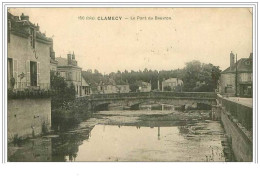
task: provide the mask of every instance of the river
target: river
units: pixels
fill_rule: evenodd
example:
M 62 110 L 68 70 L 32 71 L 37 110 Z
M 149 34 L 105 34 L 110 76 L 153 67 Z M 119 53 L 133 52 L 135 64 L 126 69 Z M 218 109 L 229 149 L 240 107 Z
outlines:
M 58 132 L 51 135 L 26 140 L 17 145 L 9 144 L 8 149 L 8 161 L 69 161 L 165 161 L 204 162 L 209 161 L 216 162 L 233 161 L 233 157 L 224 131 L 219 121 L 210 121 L 209 111 L 196 110 L 185 112 L 170 110 L 161 111 L 159 110 L 138 110 L 134 111 L 124 110 L 119 111 L 102 111 L 95 113 L 93 117 L 80 123 L 76 128 L 63 132 Z

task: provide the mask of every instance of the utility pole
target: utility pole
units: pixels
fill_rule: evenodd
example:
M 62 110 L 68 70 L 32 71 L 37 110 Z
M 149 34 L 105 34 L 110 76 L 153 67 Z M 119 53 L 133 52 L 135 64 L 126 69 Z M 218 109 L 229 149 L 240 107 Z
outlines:
M 235 79 L 235 96 L 237 97 L 238 96 L 237 91 L 237 53 L 236 55 L 236 66 Z

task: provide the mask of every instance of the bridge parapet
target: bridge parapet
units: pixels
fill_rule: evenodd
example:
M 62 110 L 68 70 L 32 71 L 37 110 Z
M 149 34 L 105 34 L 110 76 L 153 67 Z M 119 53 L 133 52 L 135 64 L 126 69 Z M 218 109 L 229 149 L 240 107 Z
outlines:
M 217 98 L 218 102 L 224 110 L 234 118 L 238 120 L 238 122 L 242 124 L 248 131 L 252 131 L 253 122 L 253 110 L 252 108 L 239 103 L 228 99 L 229 98 L 225 98 L 220 95 L 218 95 Z
M 217 98 L 217 94 L 212 92 L 177 92 L 179 93 L 173 92 L 135 92 L 133 93 L 121 93 L 103 94 L 93 94 L 88 98 L 93 99 L 115 99 L 134 98 L 180 98 L 199 99 L 215 99 Z

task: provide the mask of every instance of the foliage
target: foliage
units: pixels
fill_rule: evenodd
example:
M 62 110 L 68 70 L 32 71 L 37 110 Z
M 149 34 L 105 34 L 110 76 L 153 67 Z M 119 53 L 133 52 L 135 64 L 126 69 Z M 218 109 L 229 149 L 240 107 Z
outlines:
M 52 109 L 52 128 L 55 130 L 65 130 L 73 127 L 80 122 L 85 120 L 91 116 L 91 112 L 89 110 L 88 105 L 89 107 L 89 102 L 85 99 L 77 99 L 75 100 L 70 102 L 65 106 L 60 107 L 55 109 Z
M 211 64 L 205 64 L 198 61 L 192 61 L 187 63 L 186 62 L 186 67 L 184 69 L 183 81 L 184 83 L 184 91 L 191 92 L 213 92 L 217 87 L 217 82 L 220 76 L 221 70 L 217 67 Z
M 23 140 L 24 139 L 20 136 L 17 135 L 19 134 L 15 134 L 13 137 L 12 141 L 15 146 L 18 145 L 16 146 L 20 146 L 22 144 Z
M 107 75 L 103 75 L 96 70 L 93 73 L 92 70 L 83 71 L 82 75 L 85 79 L 87 81 L 91 84 L 91 87 L 97 86 L 100 81 L 104 82 L 110 80 L 108 79 L 113 79 L 117 84 L 122 81 L 127 82 L 129 85 L 131 91 L 135 93 L 138 88 L 138 82 L 141 81 L 151 83 L 152 90 L 158 90 L 158 79 L 160 84 L 160 91 L 161 89 L 161 82 L 165 79 L 174 78 L 178 78 L 184 81 L 184 87 L 182 88 L 179 86 L 175 88 L 175 92 L 187 91 L 188 92 L 192 91 L 205 92 L 210 92 L 217 88 L 217 82 L 220 76 L 221 71 L 218 67 L 211 64 L 206 64 L 199 61 L 192 61 L 185 64 L 185 68 L 165 71 L 166 70 L 157 71 L 159 70 L 150 70 L 146 69 L 137 71 L 132 71 L 134 70 L 128 71 L 126 70 L 122 72 L 121 71 L 113 72 Z
M 8 89 L 8 99 L 17 99 L 34 98 L 46 98 L 50 97 L 52 93 L 50 92 L 52 91 L 46 90 L 41 89 L 43 90 L 36 89 L 38 90 L 27 88 L 21 91 L 14 90 L 12 89 Z
M 169 86 L 165 86 L 164 89 L 164 91 L 172 91 L 172 88 Z
M 15 78 L 13 76 L 10 80 L 12 90 L 14 88 L 15 82 Z
M 112 79 L 118 84 L 123 81 L 124 82 L 128 83 L 131 91 L 135 93 L 138 88 L 138 81 L 142 81 L 150 83 L 151 82 L 152 87 L 152 91 L 158 89 L 158 78 L 160 82 L 161 83 L 164 79 L 173 78 L 171 77 L 183 79 L 182 78 L 182 70 L 180 69 L 173 70 L 167 71 L 162 70 L 162 71 L 144 69 L 143 71 L 139 70 L 140 71 L 135 71 L 131 70 L 130 72 L 126 70 L 123 72 L 119 71 L 110 73 L 111 74 L 103 75 L 96 70 L 95 69 L 94 73 L 90 70 L 82 72 L 82 76 L 83 76 L 85 80 L 89 82 L 92 88 L 97 85 L 100 81 L 104 82 L 110 80 L 108 79 Z
M 90 116 L 90 111 L 89 113 L 88 108 L 89 102 L 85 99 L 76 99 L 76 94 L 74 84 L 68 85 L 64 78 L 60 76 L 53 73 L 51 73 L 51 88 L 54 92 L 54 94 L 52 97 L 52 128 L 56 130 L 65 130 L 74 126 Z
M 71 83 L 68 87 L 68 85 L 64 78 L 59 75 L 55 74 L 53 73 L 55 72 L 51 72 L 51 90 L 53 91 L 52 100 L 52 108 L 59 108 L 63 106 L 66 106 L 66 104 L 74 100 L 75 100 L 76 95 L 75 86 Z

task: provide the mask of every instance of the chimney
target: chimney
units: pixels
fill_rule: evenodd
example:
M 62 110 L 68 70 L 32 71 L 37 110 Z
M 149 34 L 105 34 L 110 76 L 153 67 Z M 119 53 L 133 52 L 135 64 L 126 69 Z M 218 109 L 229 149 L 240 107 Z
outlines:
M 38 24 L 37 22 L 36 31 L 40 31 L 40 26 Z
M 67 54 L 68 64 L 71 64 L 72 60 L 71 62 L 72 58 L 71 60 L 71 54 L 69 54 L 71 53 Z
M 23 12 L 21 16 L 20 15 L 21 20 L 25 20 L 29 21 L 29 16 L 25 16 Z
M 235 56 L 231 50 L 230 57 L 230 70 L 233 70 L 235 62 Z
M 75 60 L 75 55 L 73 50 L 72 59 L 73 60 Z

